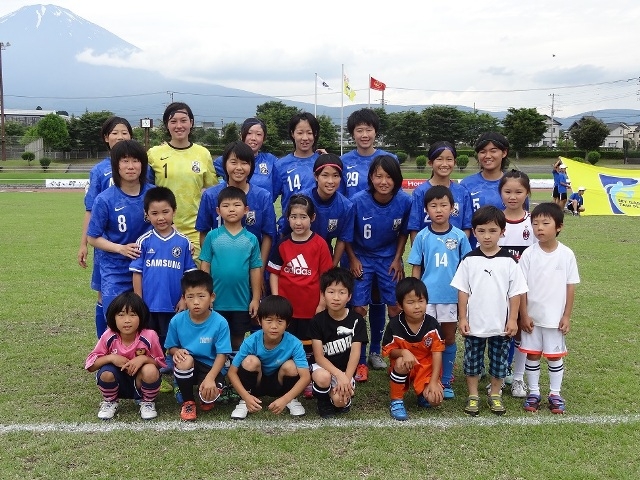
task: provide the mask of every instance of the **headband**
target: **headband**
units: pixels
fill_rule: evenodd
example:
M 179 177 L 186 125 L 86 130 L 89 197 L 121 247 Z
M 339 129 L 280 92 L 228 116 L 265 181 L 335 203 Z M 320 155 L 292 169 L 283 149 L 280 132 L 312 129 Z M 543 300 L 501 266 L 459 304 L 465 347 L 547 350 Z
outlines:
M 314 170 L 314 174 L 323 168 L 328 166 L 333 167 L 342 172 L 342 168 L 338 165 L 333 163 L 327 163 L 321 165 Z
M 433 152 L 431 154 L 429 157 L 429 160 L 434 160 L 441 153 L 446 150 L 449 150 L 454 156 L 455 158 L 455 154 L 451 148 L 447 146 L 443 146 L 438 148 Z

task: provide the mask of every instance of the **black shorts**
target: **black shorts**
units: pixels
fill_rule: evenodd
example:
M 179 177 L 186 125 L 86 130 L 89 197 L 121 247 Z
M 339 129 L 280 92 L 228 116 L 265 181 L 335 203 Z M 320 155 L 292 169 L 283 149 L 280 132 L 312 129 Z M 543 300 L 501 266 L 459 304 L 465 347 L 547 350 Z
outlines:
M 559 198 L 558 188 L 557 185 L 554 185 L 553 189 L 552 198 L 557 199 Z
M 231 336 L 243 336 L 251 330 L 251 318 L 248 311 L 223 311 L 215 310 L 227 320 L 230 330 Z
M 565 201 L 567 200 L 567 194 L 566 192 L 564 193 L 560 193 L 559 196 L 560 200 Z

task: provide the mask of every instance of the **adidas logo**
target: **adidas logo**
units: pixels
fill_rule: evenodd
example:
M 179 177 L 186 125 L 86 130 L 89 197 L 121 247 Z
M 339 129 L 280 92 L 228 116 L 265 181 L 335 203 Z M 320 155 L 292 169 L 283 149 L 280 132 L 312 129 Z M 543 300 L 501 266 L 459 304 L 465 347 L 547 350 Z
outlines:
M 298 254 L 297 256 L 286 264 L 284 268 L 284 272 L 297 275 L 303 275 L 308 276 L 312 275 L 312 271 L 308 266 L 302 254 Z
M 152 248 L 149 248 L 151 249 L 147 252 L 150 254 L 154 254 L 155 252 L 156 251 Z

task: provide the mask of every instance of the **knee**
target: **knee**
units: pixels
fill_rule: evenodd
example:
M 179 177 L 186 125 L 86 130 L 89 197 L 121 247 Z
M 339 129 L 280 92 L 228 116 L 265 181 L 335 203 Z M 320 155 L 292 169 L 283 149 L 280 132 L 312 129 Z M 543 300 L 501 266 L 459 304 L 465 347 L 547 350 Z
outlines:
M 153 364 L 146 364 L 141 367 L 139 374 L 141 380 L 147 383 L 153 383 L 159 380 L 160 376 L 160 373 L 157 367 Z
M 181 362 L 175 363 L 174 364 L 175 368 L 179 369 L 180 370 L 186 370 L 190 369 L 194 367 L 194 360 L 192 356 L 191 355 L 187 355 Z
M 354 311 L 360 315 L 360 316 L 365 317 L 367 314 L 367 308 L 362 306 L 356 306 L 355 308 L 354 306 Z
M 257 356 L 253 355 L 249 355 L 245 357 L 241 363 L 241 365 L 246 371 L 253 372 L 259 372 L 261 369 L 261 361 Z
M 388 305 L 388 315 L 391 317 L 399 315 L 401 311 L 401 307 L 396 304 L 397 305 Z
M 112 382 L 116 381 L 116 379 L 114 373 L 110 371 L 106 370 L 100 373 L 99 377 L 100 381 L 108 383 L 112 383 Z
M 312 374 L 312 379 L 314 383 L 318 385 L 318 387 L 325 388 L 329 387 L 331 382 L 331 374 L 326 370 L 321 368 L 316 370 Z
M 294 361 L 290 359 L 283 363 L 281 367 L 280 368 L 280 372 L 282 376 L 297 376 L 298 374 L 298 369 Z

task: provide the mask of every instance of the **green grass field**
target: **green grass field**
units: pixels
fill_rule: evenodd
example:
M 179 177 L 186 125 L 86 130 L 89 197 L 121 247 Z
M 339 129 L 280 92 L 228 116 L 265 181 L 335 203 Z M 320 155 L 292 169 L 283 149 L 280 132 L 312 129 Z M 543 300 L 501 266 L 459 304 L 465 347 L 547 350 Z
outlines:
M 407 395 L 410 422 L 393 422 L 388 413 L 388 380 L 384 372 L 372 372 L 368 383 L 359 385 L 351 413 L 344 418 L 325 422 L 316 415 L 314 402 L 302 400 L 308 412 L 302 420 L 260 412 L 239 423 L 228 420 L 233 405 L 221 405 L 200 416 L 196 424 L 180 424 L 178 406 L 171 394 L 161 394 L 158 403 L 159 418 L 143 424 L 133 403 L 124 403 L 114 421 L 101 422 L 95 417 L 100 398 L 93 376 L 83 370 L 85 357 L 95 344 L 93 317 L 95 293 L 89 289 L 90 270 L 82 270 L 75 261 L 83 212 L 81 192 L 1 192 L 0 201 L 3 221 L 0 238 L 3 251 L 0 286 L 0 479 L 68 478 L 162 478 L 303 479 L 314 478 L 421 479 L 532 479 L 552 476 L 575 479 L 640 479 L 640 434 L 638 334 L 640 250 L 640 219 L 627 217 L 568 217 L 560 239 L 576 252 L 582 281 L 577 290 L 563 389 L 568 413 L 558 417 L 542 409 L 537 415 L 525 414 L 520 402 L 506 394 L 507 415 L 495 418 L 485 407 L 478 418 L 467 418 L 462 411 L 466 394 L 459 350 L 454 387 L 457 397 L 437 409 L 418 411 L 414 401 Z M 534 193 L 534 201 L 545 200 L 549 193 Z M 548 386 L 547 373 L 543 366 L 542 387 Z

